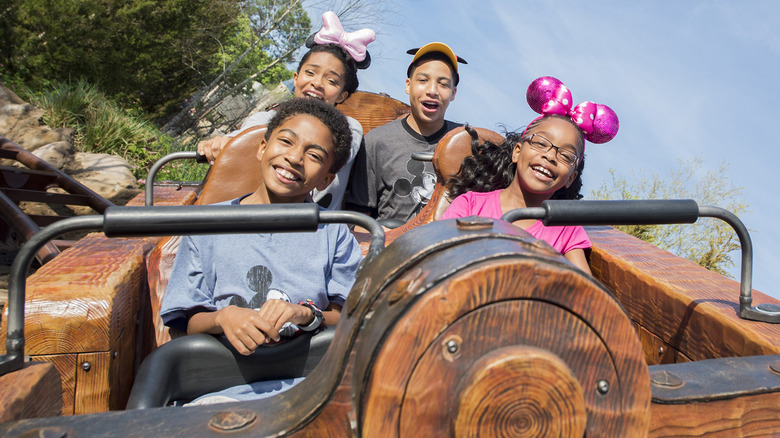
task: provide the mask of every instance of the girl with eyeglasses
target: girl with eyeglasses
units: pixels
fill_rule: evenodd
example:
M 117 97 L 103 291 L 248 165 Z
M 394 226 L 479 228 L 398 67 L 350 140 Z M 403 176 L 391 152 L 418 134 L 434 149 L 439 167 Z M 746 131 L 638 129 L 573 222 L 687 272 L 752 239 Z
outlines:
M 581 194 L 585 139 L 595 143 L 604 143 L 615 137 L 619 126 L 617 116 L 608 106 L 585 102 L 571 109 L 571 92 L 558 80 L 551 77 L 543 77 L 535 80 L 528 88 L 527 99 L 532 109 L 542 115 L 530 123 L 522 134 L 508 133 L 504 142 L 498 145 L 487 141 L 480 144 L 476 131 L 466 126 L 472 138 L 472 155 L 464 160 L 458 173 L 448 181 L 450 196 L 453 201 L 440 219 L 447 219 L 477 215 L 499 219 L 504 213 L 517 208 L 539 207 L 543 201 L 550 199 L 581 199 Z M 584 250 L 591 247 L 591 242 L 581 226 L 544 226 L 541 221 L 529 219 L 516 221 L 515 225 L 524 229 L 537 239 L 544 240 L 580 269 L 590 274 Z

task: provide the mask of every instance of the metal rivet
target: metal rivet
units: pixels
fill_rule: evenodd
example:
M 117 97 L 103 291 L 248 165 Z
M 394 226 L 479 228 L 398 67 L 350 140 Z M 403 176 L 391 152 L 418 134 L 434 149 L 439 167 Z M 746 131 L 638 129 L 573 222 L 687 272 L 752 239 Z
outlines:
M 113 354 L 113 358 L 117 358 L 118 356 L 118 352 L 114 352 Z
M 473 216 L 468 217 L 456 219 L 456 223 L 459 229 L 480 229 L 491 228 L 493 225 L 493 220 L 489 218 Z
M 242 410 L 236 410 L 219 412 L 210 418 L 208 425 L 214 428 L 223 431 L 234 431 L 246 427 L 255 420 L 256 414 L 254 411 L 241 409 Z
M 86 372 L 90 371 L 91 367 L 91 366 L 90 362 L 85 362 L 87 361 L 83 362 L 81 366 L 84 371 Z
M 447 351 L 452 354 L 456 354 L 459 348 L 459 347 L 458 343 L 454 340 L 449 340 L 446 344 Z
M 664 370 L 651 374 L 650 378 L 653 385 L 662 387 L 673 388 L 679 387 L 683 385 L 683 380 L 676 375 L 668 371 Z
M 67 432 L 59 427 L 44 427 L 30 430 L 24 434 L 20 435 L 20 438 L 67 438 Z
M 599 393 L 603 395 L 608 393 L 609 389 L 610 386 L 608 381 L 602 379 L 597 382 L 597 388 L 596 388 Z
M 665 351 L 665 348 L 663 347 L 659 347 L 658 350 L 658 355 L 663 355 Z

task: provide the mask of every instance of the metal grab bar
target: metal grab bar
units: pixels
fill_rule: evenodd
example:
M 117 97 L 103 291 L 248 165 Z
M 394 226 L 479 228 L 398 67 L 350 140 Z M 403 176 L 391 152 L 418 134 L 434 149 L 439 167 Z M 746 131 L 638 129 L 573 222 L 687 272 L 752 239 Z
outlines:
M 741 254 L 740 300 L 739 315 L 744 319 L 773 323 L 780 323 L 780 306 L 773 304 L 762 304 L 752 307 L 752 277 L 753 255 L 752 243 L 748 230 L 738 217 L 727 210 L 717 207 L 699 207 L 694 200 L 638 200 L 592 201 L 553 200 L 543 202 L 541 207 L 524 208 L 508 211 L 500 219 L 509 223 L 523 219 L 539 219 L 546 225 L 562 226 L 567 225 L 648 225 L 682 223 L 694 223 L 700 217 L 710 217 L 723 220 L 734 229 L 740 242 Z
M 109 237 L 153 236 L 269 232 L 287 232 L 316 231 L 319 224 L 334 223 L 344 223 L 358 225 L 369 231 L 372 236 L 368 252 L 358 268 L 358 272 L 384 248 L 385 238 L 384 231 L 377 221 L 364 214 L 348 211 L 321 211 L 316 204 L 265 204 L 260 205 L 176 206 L 150 207 L 108 207 L 103 215 L 92 215 L 67 218 L 46 227 L 34 235 L 20 250 L 11 267 L 9 275 L 6 355 L 0 355 L 0 376 L 22 368 L 24 357 L 24 312 L 26 273 L 37 251 L 49 241 L 65 233 L 84 230 L 93 231 L 102 231 Z
M 206 164 L 206 157 L 195 151 L 183 151 L 181 152 L 176 152 L 166 155 L 155 162 L 151 167 L 148 172 L 145 184 L 145 191 L 144 196 L 145 206 L 153 206 L 153 185 L 157 174 L 162 167 L 169 162 L 177 160 L 188 159 L 194 159 L 197 163 Z

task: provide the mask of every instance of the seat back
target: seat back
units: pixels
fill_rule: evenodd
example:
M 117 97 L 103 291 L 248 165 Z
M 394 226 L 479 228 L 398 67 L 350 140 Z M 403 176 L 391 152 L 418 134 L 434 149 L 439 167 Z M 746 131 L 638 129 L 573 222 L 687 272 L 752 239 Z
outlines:
M 206 205 L 230 200 L 255 191 L 260 183 L 259 161 L 257 159 L 257 151 L 266 131 L 266 125 L 250 128 L 240 133 L 225 145 L 223 150 L 216 159 L 204 183 L 199 197 L 195 204 L 200 205 Z
M 377 127 L 388 123 L 410 112 L 409 105 L 392 98 L 385 94 L 381 94 L 357 91 L 342 103 L 337 105 L 337 108 L 345 114 L 357 120 L 362 126 L 364 135 Z
M 217 337 L 206 334 L 191 335 L 174 339 L 152 352 L 142 363 L 137 374 L 128 400 L 127 409 L 143 409 L 166 406 L 170 401 L 181 400 L 187 401 L 208 393 L 239 385 L 264 380 L 289 379 L 306 376 L 315 368 L 325 354 L 333 338 L 335 327 L 328 327 L 316 332 L 304 333 L 285 343 L 261 347 L 249 356 L 238 354 L 230 345 L 224 336 Z

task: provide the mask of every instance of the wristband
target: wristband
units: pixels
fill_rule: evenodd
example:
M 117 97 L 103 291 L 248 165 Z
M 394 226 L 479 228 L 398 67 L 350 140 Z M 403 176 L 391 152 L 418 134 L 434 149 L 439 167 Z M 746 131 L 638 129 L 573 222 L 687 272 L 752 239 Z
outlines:
M 312 331 L 316 329 L 322 324 L 323 320 L 323 314 L 321 310 L 316 306 L 312 300 L 307 299 L 300 302 L 299 305 L 306 307 L 312 310 L 314 318 L 312 322 L 306 326 L 299 326 L 299 329 L 303 331 L 308 332 Z

